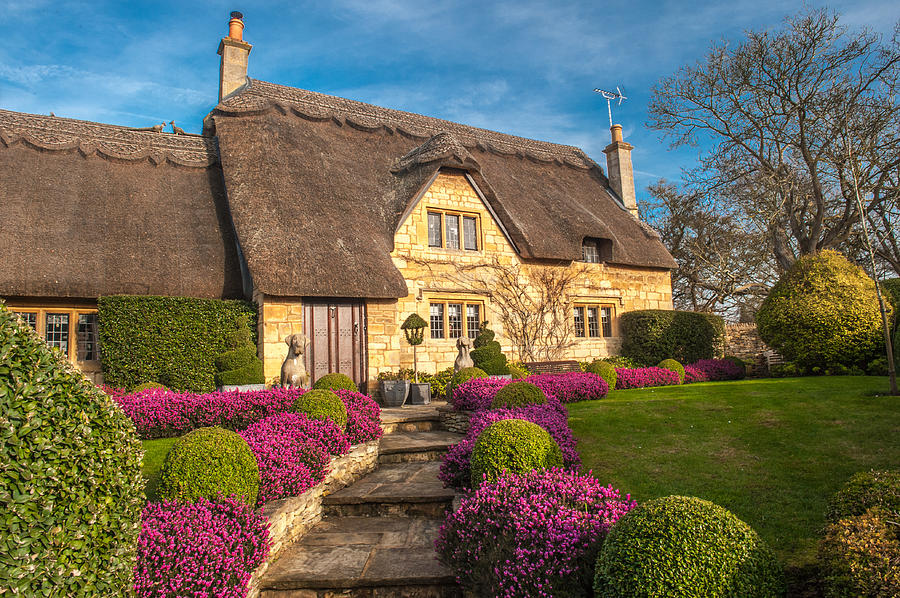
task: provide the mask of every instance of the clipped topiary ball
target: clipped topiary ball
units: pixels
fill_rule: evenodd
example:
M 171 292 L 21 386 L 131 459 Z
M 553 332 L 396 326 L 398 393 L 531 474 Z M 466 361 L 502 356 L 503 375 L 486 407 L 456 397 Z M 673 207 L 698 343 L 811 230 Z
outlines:
M 454 390 L 461 384 L 469 380 L 476 378 L 487 378 L 488 376 L 486 372 L 476 367 L 470 367 L 468 368 L 464 368 L 454 374 L 446 387 L 445 393 L 448 401 L 452 399 Z
M 609 389 L 611 390 L 616 388 L 617 376 L 616 370 L 614 365 L 606 361 L 600 360 L 595 360 L 585 368 L 585 372 L 592 373 L 601 377 L 607 384 Z
M 693 598 L 699 596 L 746 598 L 783 596 L 785 591 L 783 572 L 773 553 L 752 528 L 729 511 L 711 502 L 694 497 L 668 496 L 643 503 L 620 519 L 612 528 L 598 556 L 594 588 L 596 595 L 613 598 L 670 597 Z
M 178 439 L 166 455 L 161 471 L 158 492 L 159 498 L 186 501 L 192 501 L 201 497 L 212 500 L 222 497 L 237 496 L 250 505 L 256 504 L 260 481 L 257 459 L 245 440 L 235 432 L 217 427 L 207 427 L 197 429 Z
M 347 420 L 347 411 L 344 402 L 333 392 L 329 390 L 315 389 L 302 394 L 295 402 L 292 407 L 292 411 L 296 413 L 304 413 L 311 418 L 320 420 L 329 419 L 333 422 L 342 430 L 346 430 Z
M 485 428 L 477 438 L 471 457 L 471 480 L 473 488 L 478 488 L 484 480 L 494 481 L 505 471 L 522 474 L 535 469 L 563 466 L 560 447 L 545 429 L 534 423 L 519 419 L 509 419 L 496 422 Z
M 61 354 L 51 349 L 29 326 L 22 326 L 0 301 L 0 493 L 0 587 L 16 596 L 125 596 L 130 594 L 143 501 L 142 450 L 132 424 L 110 397 L 87 381 Z
M 846 517 L 863 515 L 867 510 L 873 507 L 879 507 L 889 511 L 900 512 L 900 471 L 894 470 L 858 472 L 830 499 L 826 513 L 826 521 L 835 522 Z
M 683 384 L 685 377 L 685 373 L 684 366 L 675 359 L 665 359 L 659 363 L 657 367 L 663 368 L 675 372 L 678 376 L 679 384 Z
M 505 408 L 510 409 L 532 405 L 545 404 L 547 400 L 545 393 L 537 386 L 528 382 L 520 381 L 513 382 L 505 386 L 498 391 L 491 403 L 491 409 Z
M 883 350 L 881 317 L 874 282 L 863 270 L 838 253 L 830 250 L 799 258 L 773 287 L 757 312 L 758 331 L 762 340 L 783 355 L 785 359 L 807 369 L 818 367 L 824 368 L 838 364 L 849 366 L 862 366 Z
M 319 378 L 313 385 L 313 389 L 322 390 L 343 390 L 360 391 L 355 382 L 347 375 L 340 373 L 329 373 Z

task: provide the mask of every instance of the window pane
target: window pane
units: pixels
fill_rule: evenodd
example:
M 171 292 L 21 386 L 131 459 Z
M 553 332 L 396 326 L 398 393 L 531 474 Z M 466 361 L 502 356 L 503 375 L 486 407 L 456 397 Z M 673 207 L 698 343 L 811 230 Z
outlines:
M 481 320 L 480 317 L 480 305 L 476 304 L 471 304 L 466 306 L 467 314 L 467 336 L 472 339 L 476 338 L 479 332 Z
M 588 322 L 588 329 L 590 337 L 599 337 L 600 335 L 598 312 L 598 308 L 594 307 L 587 308 Z
M 98 348 L 98 337 L 97 314 L 78 314 L 77 344 L 77 359 L 80 361 L 93 361 L 99 359 Z
M 429 247 L 442 247 L 441 215 L 440 213 L 428 212 L 428 225 Z
M 430 332 L 431 338 L 444 338 L 444 304 L 438 303 L 430 303 Z
M 446 233 L 446 248 L 451 249 L 460 249 L 459 228 L 459 215 L 450 215 L 445 215 Z
M 37 313 L 33 312 L 12 312 L 17 314 L 22 320 L 25 324 L 29 325 L 32 329 L 36 330 L 37 318 Z
M 62 352 L 68 354 L 69 330 L 69 314 L 46 313 L 46 329 L 45 340 L 51 346 L 59 348 Z
M 478 251 L 477 231 L 477 225 L 476 218 L 472 217 L 464 217 L 463 219 L 464 231 L 463 229 L 464 237 L 464 246 L 466 250 Z
M 448 314 L 448 338 L 458 338 L 462 336 L 462 304 L 447 304 Z
M 583 251 L 583 262 L 598 263 L 600 262 L 599 250 L 596 241 L 585 240 L 582 247 Z
M 606 337 L 612 337 L 611 328 L 611 311 L 612 311 L 610 307 L 601 307 L 601 317 L 603 336 Z
M 584 312 L 584 307 L 574 307 L 574 314 L 575 336 L 578 337 L 585 337 Z

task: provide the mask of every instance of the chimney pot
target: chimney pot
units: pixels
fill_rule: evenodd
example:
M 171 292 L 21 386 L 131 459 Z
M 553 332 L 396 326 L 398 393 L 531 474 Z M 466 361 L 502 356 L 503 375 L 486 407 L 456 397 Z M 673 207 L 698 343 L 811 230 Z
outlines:
M 231 18 L 229 22 L 229 29 L 228 38 L 235 40 L 242 41 L 242 33 L 244 26 L 242 19 L 243 17 L 242 13 L 235 11 L 231 13 Z
M 618 124 L 611 125 L 611 136 L 612 142 L 623 141 L 622 126 Z

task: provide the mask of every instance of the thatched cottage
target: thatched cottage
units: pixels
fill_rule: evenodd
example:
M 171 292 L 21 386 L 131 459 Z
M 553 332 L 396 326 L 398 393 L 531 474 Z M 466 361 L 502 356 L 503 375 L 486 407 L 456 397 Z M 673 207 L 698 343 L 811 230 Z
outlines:
M 480 322 L 488 319 L 510 357 L 525 359 L 585 358 L 616 353 L 619 341 L 617 318 L 627 310 L 671 307 L 670 269 L 676 266 L 654 231 L 638 220 L 629 145 L 622 140 L 620 126 L 613 127 L 606 172 L 578 148 L 533 140 L 247 78 L 250 45 L 242 40 L 243 22 L 235 14 L 219 47 L 221 57 L 219 102 L 205 120 L 203 136 L 179 135 L 0 110 L 0 194 L 3 198 L 0 238 L 0 296 L 86 371 L 98 371 L 96 299 L 107 294 L 141 294 L 254 299 L 260 308 L 260 353 L 268 380 L 277 376 L 287 350 L 283 337 L 301 331 L 311 339 L 306 365 L 314 375 L 341 370 L 369 388 L 380 371 L 412 366 L 412 349 L 405 343 L 400 324 L 414 311 L 430 323 L 425 342 L 418 350 L 419 368 L 432 371 L 452 365 L 459 336 L 474 336 Z

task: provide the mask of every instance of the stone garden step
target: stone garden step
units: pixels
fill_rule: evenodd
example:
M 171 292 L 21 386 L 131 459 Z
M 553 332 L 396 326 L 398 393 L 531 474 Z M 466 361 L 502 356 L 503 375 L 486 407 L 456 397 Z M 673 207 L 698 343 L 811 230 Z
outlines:
M 376 517 L 389 516 L 441 518 L 454 499 L 454 491 L 445 487 L 437 478 L 440 461 L 383 464 L 375 471 L 349 486 L 323 499 L 323 512 L 325 516 L 361 516 Z
M 436 560 L 433 545 L 441 523 L 441 519 L 384 517 L 336 517 L 321 522 L 273 564 L 262 581 L 261 598 L 321 598 L 338 594 L 355 598 L 391 597 L 418 598 L 458 598 L 461 594 L 449 570 Z
M 463 439 L 462 435 L 444 431 L 435 430 L 429 431 L 398 432 L 381 437 L 379 448 L 379 464 L 432 461 L 436 461 L 446 452 L 449 447 Z
M 381 426 L 385 435 L 393 434 L 399 432 L 428 431 L 440 429 L 440 419 L 437 407 L 447 404 L 444 402 L 439 402 L 426 405 L 408 406 L 397 408 L 381 408 Z

